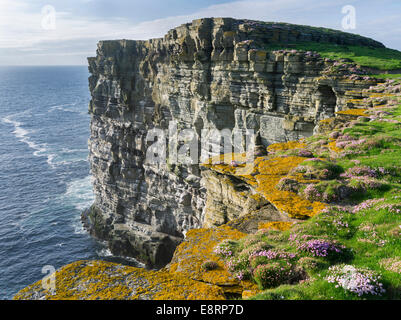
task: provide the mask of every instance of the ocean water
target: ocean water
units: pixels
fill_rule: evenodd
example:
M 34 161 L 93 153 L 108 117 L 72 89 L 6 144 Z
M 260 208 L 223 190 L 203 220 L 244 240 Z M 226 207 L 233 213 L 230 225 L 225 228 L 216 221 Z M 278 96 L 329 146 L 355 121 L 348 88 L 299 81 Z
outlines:
M 58 268 L 68 263 L 82 259 L 108 259 L 110 255 L 103 245 L 90 237 L 82 227 L 79 214 L 93 202 L 93 196 L 89 171 L 87 141 L 89 137 L 89 116 L 87 112 L 89 97 L 87 67 L 0 67 L 0 299 L 10 299 L 18 291 L 30 284 L 43 278 L 42 267 L 49 265 Z

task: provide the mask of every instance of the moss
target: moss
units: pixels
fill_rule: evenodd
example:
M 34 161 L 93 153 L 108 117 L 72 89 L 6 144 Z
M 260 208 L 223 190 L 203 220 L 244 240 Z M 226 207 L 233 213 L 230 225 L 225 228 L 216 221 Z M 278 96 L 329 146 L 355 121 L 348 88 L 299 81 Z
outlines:
M 314 185 L 314 189 L 316 190 L 317 196 L 313 194 L 313 192 L 309 194 L 309 196 L 305 195 L 306 199 L 310 197 L 312 201 L 316 197 L 327 203 L 334 202 L 346 199 L 350 197 L 351 195 L 355 193 L 355 190 L 342 181 L 336 180 L 331 180 L 327 181 L 322 181 Z
M 313 257 L 303 257 L 299 259 L 298 264 L 299 266 L 308 271 L 310 270 L 313 271 L 318 270 L 325 267 L 328 267 L 328 263 L 327 262 L 317 258 Z
M 301 163 L 298 167 L 293 170 L 302 173 L 303 179 L 317 179 L 318 181 L 323 180 L 328 180 L 332 179 L 337 178 L 339 174 L 343 172 L 343 169 L 339 166 L 330 161 L 327 161 L 321 158 L 315 158 L 311 159 L 308 159 Z

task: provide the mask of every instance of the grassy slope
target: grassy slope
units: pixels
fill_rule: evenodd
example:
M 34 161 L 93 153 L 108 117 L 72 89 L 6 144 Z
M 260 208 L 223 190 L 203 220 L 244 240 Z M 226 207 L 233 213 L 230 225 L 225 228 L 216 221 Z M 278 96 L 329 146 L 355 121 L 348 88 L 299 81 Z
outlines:
M 386 209 L 372 209 L 363 210 L 356 214 L 346 213 L 341 213 L 342 221 L 348 223 L 350 232 L 342 232 L 333 225 L 333 220 L 329 213 L 315 216 L 304 224 L 301 233 L 319 236 L 328 235 L 332 239 L 337 240 L 353 251 L 353 257 L 345 262 L 360 267 L 367 267 L 381 274 L 383 282 L 387 288 L 387 293 L 381 297 L 373 296 L 367 296 L 363 298 L 401 299 L 401 274 L 385 270 L 378 262 L 389 257 L 401 257 L 401 243 L 400 239 L 391 235 L 390 231 L 398 228 L 401 223 L 401 218 L 400 214 L 389 213 Z M 254 298 L 258 299 L 358 299 L 357 295 L 347 292 L 341 288 L 337 288 L 323 279 L 327 274 L 327 268 L 322 268 L 311 272 L 311 276 L 316 278 L 316 281 L 295 286 L 285 285 L 275 289 L 268 290 Z M 337 165 L 343 166 L 344 170 L 353 166 L 351 160 L 359 160 L 362 164 L 375 168 L 379 167 L 390 168 L 401 165 L 401 145 L 391 143 L 386 146 L 374 148 L 367 153 L 350 157 L 337 161 Z M 376 122 L 370 123 L 361 123 L 350 129 L 346 129 L 345 133 L 355 136 L 366 137 L 373 139 L 378 136 L 382 137 L 401 138 L 400 125 Z M 359 201 L 370 199 L 385 198 L 384 203 L 400 203 L 401 178 L 399 170 L 397 175 L 390 177 L 391 186 L 388 190 L 367 192 L 359 197 Z M 361 227 L 370 223 L 374 226 L 377 236 L 361 231 Z M 367 237 L 373 243 L 360 242 L 359 239 Z M 394 115 L 401 115 L 401 105 L 395 110 Z M 381 240 L 387 241 L 385 245 L 381 247 L 376 243 Z M 281 247 L 289 250 L 294 249 L 288 244 Z M 368 130 L 375 133 L 371 135 L 367 134 Z M 288 235 L 294 231 L 286 231 Z
M 316 51 L 323 57 L 337 60 L 344 58 L 349 59 L 362 66 L 383 70 L 401 69 L 401 52 L 396 50 L 385 48 L 374 48 L 358 46 L 353 46 L 339 45 L 328 43 L 307 42 L 303 43 L 299 43 L 287 45 L 269 45 L 268 50 L 290 49 L 294 49 L 306 51 Z
M 235 257 L 239 258 L 251 241 L 257 241 L 272 246 L 274 250 L 296 253 L 299 257 L 311 257 L 319 261 L 318 267 L 310 268 L 306 267 L 309 281 L 291 285 L 286 284 L 266 290 L 251 299 L 391 299 L 401 299 L 401 213 L 394 213 L 387 209 L 381 209 L 376 206 L 352 213 L 353 208 L 367 199 L 383 199 L 380 204 L 392 204 L 397 208 L 401 208 L 401 106 L 399 96 L 394 98 L 393 107 L 383 106 L 389 114 L 381 118 L 369 122 L 359 121 L 348 127 L 341 130 L 343 135 L 347 135 L 357 139 L 366 139 L 368 143 L 381 141 L 373 144 L 371 148 L 362 148 L 347 155 L 335 155 L 325 159 L 341 167 L 343 172 L 352 167 L 359 166 L 368 166 L 374 169 L 381 167 L 391 173 L 380 176 L 380 180 L 384 183 L 385 187 L 357 193 L 340 205 L 348 204 L 346 211 L 338 210 L 333 207 L 325 213 L 321 213 L 287 231 L 282 232 L 274 231 L 249 236 L 230 245 Z M 360 297 L 354 293 L 347 291 L 328 282 L 325 278 L 329 274 L 328 266 L 339 263 L 345 263 L 356 267 L 367 268 L 381 275 L 380 282 L 386 287 L 386 293 L 381 296 L 371 295 L 364 295 Z M 333 260 L 319 257 L 317 258 L 306 252 L 299 252 L 296 245 L 289 238 L 291 234 L 308 235 L 317 238 L 333 240 L 338 242 L 345 246 L 348 253 Z M 315 157 L 322 157 L 328 153 L 315 148 L 316 141 L 330 140 L 329 134 L 310 137 L 306 140 L 307 148 L 312 151 Z M 398 261 L 398 272 L 391 271 L 379 263 L 384 260 L 392 257 Z M 247 271 L 250 266 L 243 267 L 239 266 L 237 270 Z M 338 221 L 348 226 L 346 227 L 339 226 Z M 371 108 L 374 112 L 380 109 Z M 353 152 L 359 149 L 353 148 Z
M 401 278 L 400 274 L 386 270 L 378 264 L 380 260 L 391 257 L 401 257 L 401 243 L 399 239 L 391 235 L 389 231 L 397 228 L 401 223 L 401 218 L 399 214 L 390 213 L 384 209 L 379 210 L 373 208 L 354 214 L 343 214 L 343 220 L 348 222 L 350 233 L 342 233 L 334 227 L 329 216 L 324 214 L 316 216 L 304 224 L 302 233 L 317 235 L 330 235 L 330 238 L 338 240 L 347 247 L 353 249 L 353 258 L 346 262 L 356 266 L 367 267 L 382 274 L 383 283 L 387 286 L 387 292 L 382 298 L 401 299 Z M 356 294 L 347 293 L 341 288 L 337 288 L 323 279 L 327 273 L 327 269 L 323 268 L 312 273 L 318 280 L 311 283 L 294 286 L 285 286 L 264 292 L 255 298 L 262 299 L 283 298 L 290 299 L 357 299 Z M 401 165 L 401 146 L 397 143 L 389 143 L 385 145 L 376 147 L 361 155 L 350 156 L 346 159 L 342 159 L 336 163 L 346 169 L 353 166 L 351 160 L 360 160 L 362 165 L 367 165 L 373 168 L 382 167 L 391 169 L 396 165 L 399 169 Z M 373 139 L 377 137 L 387 137 L 391 139 L 397 138 L 401 139 L 401 132 L 399 124 L 390 123 L 377 121 L 377 122 L 360 123 L 349 129 L 345 129 L 344 133 L 355 137 Z M 383 191 L 371 191 L 361 196 L 359 200 L 381 198 L 385 199 L 384 203 L 401 203 L 399 199 L 401 187 L 400 170 L 396 175 L 391 177 L 390 189 Z M 378 236 L 374 237 L 360 230 L 362 225 L 369 223 L 375 227 Z M 374 243 L 358 242 L 363 236 L 375 242 L 374 238 L 386 241 L 386 244 L 382 247 Z M 400 117 L 401 113 L 401 104 L 393 112 L 391 118 Z

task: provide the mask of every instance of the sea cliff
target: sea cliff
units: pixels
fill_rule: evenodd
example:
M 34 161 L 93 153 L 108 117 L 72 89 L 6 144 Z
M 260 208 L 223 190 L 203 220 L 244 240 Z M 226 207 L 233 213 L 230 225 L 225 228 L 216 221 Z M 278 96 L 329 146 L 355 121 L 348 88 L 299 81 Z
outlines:
M 221 137 L 213 135 L 212 129 L 237 131 L 254 130 L 262 146 L 311 136 L 319 120 L 333 117 L 337 111 L 346 110 L 352 106 L 348 101 L 359 98 L 359 91 L 375 83 L 374 79 L 367 81 L 351 81 L 346 75 L 362 71 L 350 65 L 343 69 L 336 67 L 334 61 L 310 52 L 284 51 L 269 51 L 269 47 L 282 43 L 293 43 L 309 41 L 379 47 L 384 45 L 370 39 L 337 31 L 326 32 L 317 28 L 225 18 L 196 20 L 169 31 L 164 38 L 145 41 L 118 40 L 99 42 L 96 58 L 89 58 L 91 100 L 89 110 L 91 117 L 91 135 L 89 143 L 91 171 L 94 179 L 95 202 L 84 219 L 91 232 L 100 239 L 108 241 L 111 251 L 116 254 L 136 257 L 152 266 L 161 267 L 170 261 L 175 248 L 189 229 L 221 224 L 246 213 L 239 199 L 229 200 L 207 197 L 207 188 L 215 183 L 210 173 L 202 174 L 197 159 L 188 164 L 172 160 L 173 156 L 167 149 L 165 163 L 146 163 L 146 154 L 151 143 L 146 141 L 147 135 L 155 128 L 167 130 L 170 139 L 186 129 L 194 129 L 195 141 L 201 141 L 201 132 L 204 128 L 211 132 L 200 142 L 203 146 L 207 142 L 219 150 Z M 174 121 L 177 125 L 174 132 L 168 126 Z M 177 143 L 190 138 L 182 136 L 177 138 Z M 264 203 L 248 204 L 262 207 Z
M 391 298 L 399 297 L 399 272 L 393 270 L 400 262 L 397 248 L 399 240 L 397 211 L 399 207 L 400 177 L 400 87 L 398 80 L 387 81 L 366 75 L 367 71 L 351 59 L 330 59 L 314 51 L 296 50 L 298 44 L 322 43 L 338 46 L 357 46 L 374 52 L 386 49 L 381 43 L 359 36 L 332 30 L 302 26 L 225 18 L 199 19 L 169 31 L 164 38 L 145 41 L 120 40 L 99 42 L 96 58 L 89 58 L 91 133 L 89 144 L 91 169 L 94 180 L 95 204 L 83 214 L 84 224 L 94 236 L 107 242 L 113 254 L 134 257 L 159 270 L 148 270 L 99 261 L 79 261 L 61 268 L 56 274 L 56 292 L 43 289 L 40 281 L 18 293 L 16 299 L 223 299 L 232 297 L 287 298 L 353 298 L 356 291 L 331 285 L 341 278 L 341 273 L 366 276 L 376 286 L 361 295 L 384 295 L 375 271 L 382 269 L 389 285 L 386 293 Z M 208 143 L 207 154 L 198 154 L 190 163 L 175 161 L 172 149 L 156 150 L 167 155 L 164 162 L 148 162 L 149 134 L 153 129 L 163 129 L 176 143 L 196 140 L 201 148 Z M 229 152 L 223 149 L 221 137 L 213 133 L 223 129 L 244 133 L 250 130 L 257 136 L 250 154 L 243 146 Z M 189 128 L 195 135 L 179 134 Z M 383 224 L 376 230 L 375 221 Z

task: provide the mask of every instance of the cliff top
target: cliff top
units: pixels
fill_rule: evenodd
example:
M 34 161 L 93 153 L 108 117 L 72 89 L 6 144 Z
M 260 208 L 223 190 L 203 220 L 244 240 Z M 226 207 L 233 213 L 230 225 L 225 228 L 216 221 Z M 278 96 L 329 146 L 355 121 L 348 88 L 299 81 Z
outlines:
M 370 38 L 329 28 L 317 27 L 280 22 L 269 22 L 245 19 L 238 19 L 222 17 L 213 17 L 211 18 L 205 18 L 197 19 L 170 30 L 166 36 L 173 34 L 177 31 L 184 29 L 190 29 L 203 27 L 216 28 L 221 28 L 225 31 L 233 31 L 246 33 L 251 37 L 259 38 L 273 43 L 285 43 L 291 41 L 315 41 L 328 42 L 340 44 L 356 44 L 373 47 L 384 48 L 383 44 Z
M 161 43 L 167 44 L 169 48 L 180 46 L 193 47 L 196 42 L 195 51 L 210 51 L 223 43 L 223 47 L 218 49 L 229 51 L 237 46 L 247 46 L 251 49 L 270 51 L 277 50 L 315 51 L 325 58 L 336 59 L 344 59 L 372 69 L 372 73 L 381 73 L 381 71 L 396 70 L 391 73 L 401 73 L 401 52 L 387 48 L 381 43 L 367 37 L 332 29 L 278 22 L 266 22 L 243 19 L 223 18 L 202 18 L 179 26 L 168 31 L 165 37 L 147 40 L 112 40 L 100 41 L 99 46 L 104 50 L 107 46 L 109 52 L 116 52 L 116 44 L 125 47 L 131 47 L 138 43 L 157 46 Z

